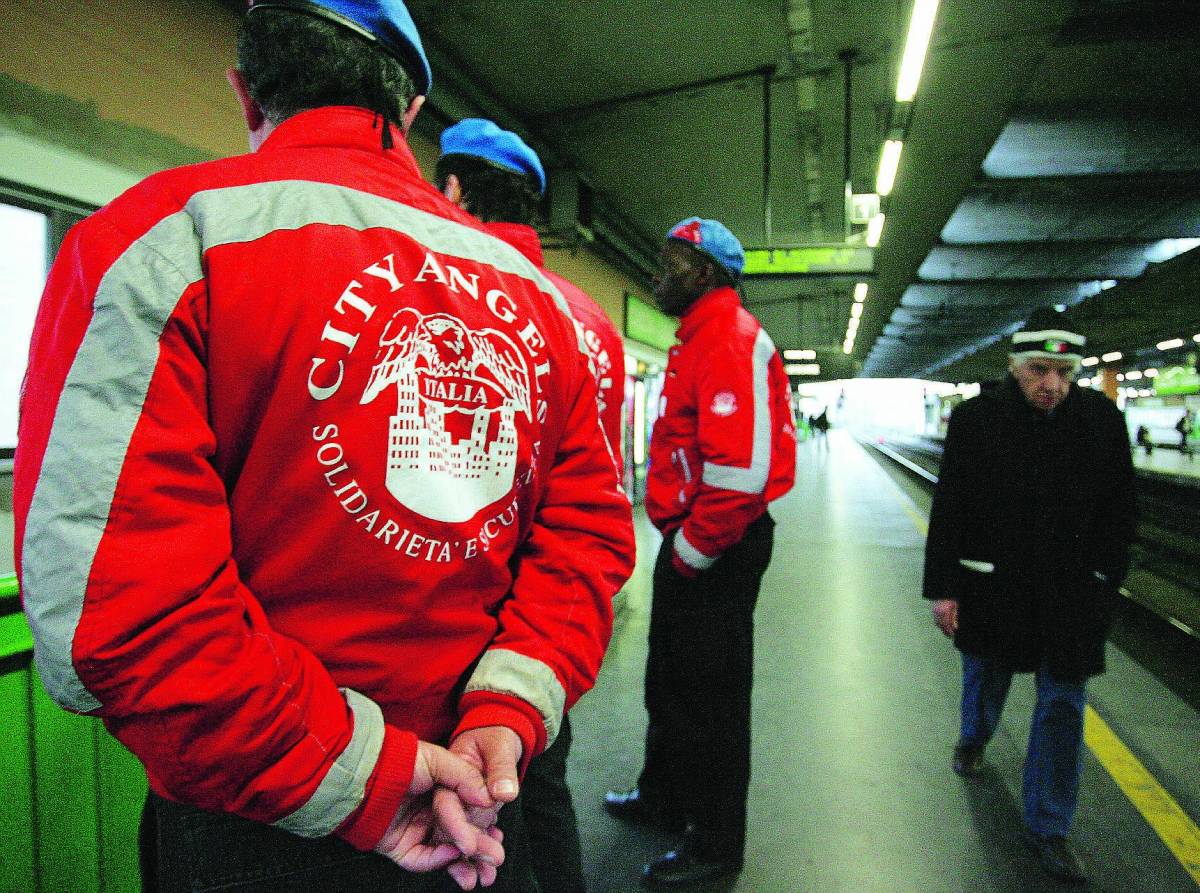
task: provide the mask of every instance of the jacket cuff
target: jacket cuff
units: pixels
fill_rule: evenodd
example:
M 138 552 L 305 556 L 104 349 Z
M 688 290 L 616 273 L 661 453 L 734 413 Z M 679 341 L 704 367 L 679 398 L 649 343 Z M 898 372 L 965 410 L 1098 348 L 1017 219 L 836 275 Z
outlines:
M 719 553 L 710 555 L 700 550 L 687 536 L 684 527 L 680 527 L 674 535 L 672 542 L 673 553 L 671 558 L 678 568 L 679 561 L 691 569 L 691 573 L 685 573 L 685 576 L 694 577 L 699 572 L 711 568 L 720 557 Z
M 697 569 L 690 566 L 682 559 L 677 551 L 672 550 L 671 558 L 673 567 L 677 574 L 690 579 L 694 579 L 698 574 Z
M 359 850 L 370 851 L 379 843 L 408 793 L 414 773 L 417 754 L 418 740 L 415 734 L 397 729 L 389 725 L 385 729 L 384 740 L 374 771 L 367 783 L 362 803 L 339 827 L 335 834 Z
M 460 702 L 461 720 L 451 736 L 451 740 L 466 731 L 492 726 L 504 726 L 513 730 L 522 741 L 522 754 L 518 770 L 522 779 L 531 758 L 541 752 L 547 747 L 547 733 L 541 716 L 533 706 L 518 698 L 495 692 L 475 691 L 464 694 Z

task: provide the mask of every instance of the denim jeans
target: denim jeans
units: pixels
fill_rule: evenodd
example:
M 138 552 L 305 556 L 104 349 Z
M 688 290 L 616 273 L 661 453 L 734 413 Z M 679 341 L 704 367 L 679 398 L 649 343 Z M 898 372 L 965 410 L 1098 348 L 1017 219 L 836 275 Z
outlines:
M 149 794 L 140 842 L 144 893 L 314 893 L 458 893 L 459 888 L 443 870 L 422 875 L 406 872 L 378 854 L 361 852 L 335 837 L 305 839 L 275 828 L 229 815 L 209 813 Z M 504 831 L 506 859 L 495 885 L 488 890 L 515 893 L 536 893 L 518 800 L 503 809 L 499 824 Z
M 1083 720 L 1086 701 L 1086 680 L 1067 682 L 1055 680 L 1044 666 L 1035 674 L 1037 697 L 1025 761 L 1023 782 L 1024 820 L 1028 830 L 1039 836 L 1067 836 L 1077 807 L 1079 785 L 1082 773 Z M 963 653 L 963 691 L 960 743 L 984 746 L 995 732 L 1007 697 L 1013 673 L 988 659 Z

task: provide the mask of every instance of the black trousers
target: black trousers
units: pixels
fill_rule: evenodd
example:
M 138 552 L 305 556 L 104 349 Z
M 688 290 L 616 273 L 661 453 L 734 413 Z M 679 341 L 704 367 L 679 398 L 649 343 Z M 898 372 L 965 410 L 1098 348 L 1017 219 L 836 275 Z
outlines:
M 229 893 L 366 893 L 380 890 L 398 893 L 460 893 L 459 886 L 443 871 L 420 874 L 408 873 L 378 854 L 361 852 L 335 837 L 306 839 L 278 829 L 230 815 L 209 813 L 149 794 L 143 815 L 140 839 L 143 893 L 205 893 L 218 890 Z M 488 890 L 512 893 L 536 893 L 519 799 L 503 808 L 498 824 L 504 831 L 505 863 L 500 867 L 497 882 Z
M 531 760 L 522 784 L 521 797 L 533 868 L 542 893 L 585 893 L 577 819 L 566 779 L 567 759 L 573 737 L 568 716 L 564 715 L 561 729 L 553 744 L 543 753 Z
M 664 539 L 655 567 L 644 699 L 649 719 L 644 766 L 638 786 L 648 796 L 679 805 L 692 824 L 697 846 L 714 859 L 742 860 L 746 830 L 746 806 L 750 775 L 751 696 L 753 677 L 753 615 L 762 578 L 772 555 L 774 521 L 766 514 L 749 526 L 744 537 L 694 580 L 680 576 L 671 565 L 671 538 Z

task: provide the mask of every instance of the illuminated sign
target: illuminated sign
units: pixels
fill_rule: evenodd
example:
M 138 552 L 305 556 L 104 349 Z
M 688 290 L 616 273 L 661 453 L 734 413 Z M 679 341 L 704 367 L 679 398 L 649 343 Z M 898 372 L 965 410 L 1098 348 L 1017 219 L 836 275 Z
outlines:
M 1154 392 L 1158 395 L 1179 395 L 1196 393 L 1200 392 L 1200 375 L 1194 367 L 1180 366 L 1162 368 L 1154 379 Z
M 872 273 L 874 252 L 871 248 L 825 245 L 813 245 L 787 249 L 754 249 L 746 251 L 744 275 L 830 275 Z

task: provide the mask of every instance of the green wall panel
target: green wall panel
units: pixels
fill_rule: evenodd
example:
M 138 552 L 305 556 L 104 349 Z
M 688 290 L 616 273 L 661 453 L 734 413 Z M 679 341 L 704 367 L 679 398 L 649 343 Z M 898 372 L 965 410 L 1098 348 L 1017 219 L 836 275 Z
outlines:
M 100 893 L 95 744 L 93 738 L 96 719 L 69 714 L 51 701 L 39 681 L 33 685 L 35 832 L 39 842 L 40 892 L 69 891 L 73 893 Z
M 138 893 L 140 886 L 138 863 L 138 826 L 147 788 L 144 772 L 139 761 L 117 741 L 106 732 L 101 723 L 95 721 L 99 795 L 101 877 L 105 893 Z
M 31 671 L 19 670 L 0 676 L 0 781 L 4 788 L 3 806 L 0 810 L 0 840 L 3 846 L 3 856 L 0 860 L 0 891 L 15 893 L 36 890 L 36 854 L 33 830 L 32 756 L 30 716 L 30 693 Z
M 0 759 L 0 780 L 4 793 L 0 816 L 0 893 L 137 893 L 140 889 L 137 840 L 140 815 L 147 787 L 144 771 L 137 759 L 107 733 L 99 719 L 66 713 L 47 696 L 35 670 L 28 665 L 33 644 L 22 613 L 0 615 Z M 14 611 L 15 577 L 0 577 L 3 611 Z

